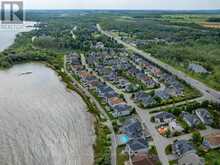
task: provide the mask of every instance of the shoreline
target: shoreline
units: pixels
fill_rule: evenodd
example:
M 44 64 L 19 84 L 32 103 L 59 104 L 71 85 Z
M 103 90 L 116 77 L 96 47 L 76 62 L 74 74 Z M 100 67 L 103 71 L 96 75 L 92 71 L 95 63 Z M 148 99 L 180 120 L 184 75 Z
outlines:
M 90 156 L 91 158 L 92 156 L 91 162 L 88 162 L 88 164 L 92 164 L 94 163 L 95 155 L 94 147 L 96 138 L 96 135 L 95 130 L 97 121 L 96 117 L 90 110 L 91 103 L 90 102 L 89 104 L 89 100 L 85 100 L 86 96 L 82 96 L 79 92 L 79 91 L 68 88 L 67 83 L 65 80 L 65 76 L 63 76 L 61 71 L 54 68 L 55 67 L 49 64 L 50 63 L 42 62 L 29 62 L 27 63 L 16 64 L 12 66 L 12 67 L 7 70 L 9 70 L 16 66 L 17 65 L 33 64 L 37 64 L 45 66 L 45 67 L 50 69 L 56 75 L 59 80 L 64 86 L 64 87 L 66 90 L 66 92 L 71 93 L 69 94 L 74 95 L 80 99 L 83 104 L 81 105 L 85 106 L 85 109 L 82 110 L 85 112 L 81 112 L 85 114 L 85 117 L 87 121 L 85 124 L 87 125 L 87 128 L 86 128 L 89 132 L 90 140 L 88 141 L 89 145 L 89 149 L 91 146 L 92 152 Z M 90 104 L 90 106 L 88 105 Z M 77 135 L 77 132 L 76 133 Z
M 10 48 L 14 43 L 17 35 L 18 35 L 24 32 L 29 32 L 35 29 L 34 25 L 38 24 L 37 23 L 37 22 L 30 21 L 26 21 L 23 26 L 24 26 L 23 28 L 13 29 L 8 28 L 7 30 L 7 28 L 3 29 L 0 26 L 0 35 L 2 32 L 3 36 L 6 32 L 7 33 L 6 35 L 10 34 L 10 39 L 5 43 L 0 44 L 1 45 L 3 45 L 3 47 L 0 47 L 0 53 L 1 53 Z M 4 39 L 4 36 L 3 37 Z
M 36 63 L 41 64 L 51 69 L 57 76 L 61 82 L 62 83 L 63 83 L 68 93 L 69 92 L 74 92 L 76 96 L 80 98 L 85 105 L 86 107 L 85 111 L 86 115 L 85 117 L 88 119 L 88 129 L 90 129 L 91 137 L 92 144 L 91 145 L 93 152 L 93 154 L 91 155 L 93 158 L 91 163 L 93 164 L 95 159 L 95 154 L 94 145 L 96 145 L 96 136 L 97 138 L 96 129 L 98 121 L 99 115 L 93 113 L 95 108 L 94 106 L 87 97 L 87 96 L 80 92 L 80 89 L 76 89 L 73 85 L 69 85 L 73 82 L 69 81 L 65 81 L 67 80 L 66 77 L 68 76 L 64 71 L 63 73 L 62 68 L 57 68 L 52 64 L 48 63 L 50 62 L 42 61 L 37 61 L 39 62 L 33 61 L 25 61 L 27 62 L 23 62 L 15 64 L 14 64 L 8 68 L 0 68 L 0 71 L 10 70 L 12 68 L 17 65 L 22 65 L 30 63 Z M 0 49 L 0 53 L 1 53 L 10 48 L 15 42 L 16 36 L 24 32 L 29 32 L 33 30 L 34 29 L 33 27 L 29 29 L 20 30 L 16 32 L 13 32 L 16 34 L 13 34 L 13 42 L 12 40 L 10 41 L 11 43 L 4 47 L 5 48 Z M 92 123 L 92 128 L 89 128 L 89 124 L 90 126 Z M 0 32 L 1 34 L 1 30 Z

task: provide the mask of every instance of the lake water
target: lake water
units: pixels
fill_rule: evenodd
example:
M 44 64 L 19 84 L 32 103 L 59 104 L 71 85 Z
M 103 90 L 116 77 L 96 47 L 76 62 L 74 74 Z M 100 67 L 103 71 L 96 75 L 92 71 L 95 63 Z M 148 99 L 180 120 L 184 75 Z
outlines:
M 14 28 L 12 29 L 8 27 L 9 28 L 1 28 L 1 25 L 0 28 L 0 52 L 7 48 L 13 43 L 15 39 L 17 34 L 21 32 L 24 32 L 29 31 L 33 29 L 34 28 L 29 26 L 32 26 L 37 23 L 33 22 L 25 22 L 23 26 L 22 27 L 24 28 L 16 28 L 18 29 Z
M 0 165 L 93 165 L 93 150 L 92 146 L 94 137 L 94 132 L 90 114 L 86 110 L 86 106 L 82 99 L 76 93 L 67 91 L 64 84 L 59 79 L 55 72 L 42 64 L 31 63 L 27 64 L 17 65 L 8 70 L 0 71 Z M 32 72 L 32 74 L 21 74 L 26 72 Z

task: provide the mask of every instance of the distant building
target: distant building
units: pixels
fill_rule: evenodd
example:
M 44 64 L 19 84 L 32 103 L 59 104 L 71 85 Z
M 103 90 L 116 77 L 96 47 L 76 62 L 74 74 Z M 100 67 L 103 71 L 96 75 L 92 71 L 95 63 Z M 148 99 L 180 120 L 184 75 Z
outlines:
M 196 73 L 208 73 L 208 70 L 206 69 L 202 66 L 198 64 L 192 64 L 194 63 L 190 64 L 189 63 L 188 70 L 191 71 L 192 71 Z

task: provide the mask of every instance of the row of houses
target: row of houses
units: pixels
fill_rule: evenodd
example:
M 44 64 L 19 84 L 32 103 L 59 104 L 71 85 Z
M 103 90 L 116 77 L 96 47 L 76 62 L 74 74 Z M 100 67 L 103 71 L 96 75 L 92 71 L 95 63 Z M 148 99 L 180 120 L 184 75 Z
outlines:
M 103 84 L 97 86 L 96 89 L 96 91 L 99 97 L 103 99 L 109 106 L 113 111 L 112 115 L 115 117 L 119 117 L 126 116 L 131 114 L 133 110 L 133 108 L 127 104 L 124 100 L 125 99 L 120 98 L 119 94 L 117 93 L 110 87 L 104 83 L 101 83 Z
M 158 128 L 159 133 L 163 135 L 166 134 L 167 131 L 170 130 L 172 134 L 177 133 L 182 133 L 184 130 L 182 126 L 177 122 L 176 117 L 172 113 L 166 112 L 161 112 L 154 116 L 154 120 L 157 125 L 158 123 Z M 190 128 L 198 128 L 196 127 L 200 124 L 209 125 L 209 126 L 212 125 L 213 121 L 213 119 L 207 109 L 201 108 L 199 108 L 194 111 L 194 114 L 190 114 L 189 112 L 184 112 L 186 111 L 181 112 L 180 116 Z
M 165 102 L 174 97 L 176 97 L 182 95 L 182 93 L 177 93 L 178 91 L 177 89 L 169 87 L 165 87 L 164 89 L 154 90 L 156 91 L 147 93 L 143 91 L 139 91 L 134 94 L 134 99 L 137 103 L 141 104 L 143 108 L 150 107 L 156 105 L 161 102 Z
M 185 112 L 183 111 L 180 116 L 182 117 L 185 122 L 186 122 L 188 126 L 192 128 L 196 128 L 200 123 L 203 123 L 205 125 L 210 125 L 208 126 L 212 125 L 213 121 L 213 119 L 211 115 L 208 111 L 208 110 L 203 108 L 199 108 L 194 111 L 194 114 L 190 114 L 189 112 Z
M 143 70 L 139 69 L 137 69 L 131 62 L 130 64 L 129 58 L 126 57 L 128 56 L 127 52 L 120 52 L 120 53 L 112 51 L 113 52 L 108 53 L 104 52 L 92 52 L 88 54 L 88 62 L 94 69 L 97 73 L 108 81 L 117 82 L 119 78 L 117 73 L 120 72 L 124 72 L 128 74 L 130 76 L 132 76 L 138 80 L 139 80 L 144 84 L 150 88 L 152 88 L 158 85 L 153 79 L 146 74 L 145 74 Z
M 183 96 L 184 94 L 184 86 L 178 81 L 176 77 L 166 72 L 155 65 L 151 63 L 139 55 L 137 54 L 135 54 L 129 58 L 135 63 L 142 68 L 144 73 L 145 71 L 157 79 L 159 82 L 164 84 L 166 88 L 162 90 L 161 90 L 159 95 L 164 95 L 166 100 L 167 99 L 170 97 Z
M 197 122 L 201 122 L 206 125 L 210 125 L 214 122 L 213 121 L 211 114 L 210 114 L 207 109 L 203 108 L 199 108 L 195 110 L 195 114 L 191 114 L 188 112 L 183 111 L 180 116 L 181 116 L 186 123 L 191 127 L 193 127 Z M 166 112 L 161 112 L 155 116 L 155 121 L 160 124 L 166 124 L 170 122 L 176 118 L 172 113 Z
M 138 165 L 142 163 L 149 164 L 154 164 L 158 161 L 158 157 L 153 155 L 149 155 L 148 152 L 149 148 L 148 139 L 151 135 L 148 133 L 146 133 L 146 129 L 144 129 L 141 123 L 138 119 L 133 117 L 129 117 L 129 119 L 125 121 L 119 129 L 120 137 L 120 141 L 125 145 L 124 152 L 129 155 L 130 159 L 129 164 L 134 165 Z M 80 80 L 82 85 L 88 89 L 96 91 L 98 97 L 102 99 L 109 106 L 113 113 L 112 113 L 114 117 L 119 117 L 126 116 L 130 115 L 133 110 L 133 108 L 126 103 L 123 98 L 121 98 L 117 92 L 105 83 L 101 81 L 91 72 L 88 72 L 83 66 L 79 71 L 78 67 L 81 63 L 80 56 L 76 54 L 72 54 L 71 57 L 71 64 L 73 72 L 78 76 Z M 123 87 L 124 83 L 126 84 L 123 79 L 119 79 L 118 84 Z
M 127 103 L 121 98 L 120 98 L 119 94 L 115 92 L 112 88 L 105 83 L 98 79 L 93 73 L 86 70 L 82 65 L 81 62 L 80 56 L 77 54 L 71 54 L 70 56 L 71 66 L 73 71 L 80 79 L 82 85 L 87 88 L 91 90 L 95 90 L 98 96 L 99 97 L 106 103 L 107 103 L 111 110 L 112 110 L 112 114 L 114 117 L 118 117 L 130 115 L 132 113 L 133 109 L 131 106 L 127 105 Z M 78 69 L 79 67 L 77 66 L 82 66 L 81 68 L 80 70 Z
M 133 66 L 127 71 L 127 74 L 134 77 L 138 80 L 139 80 L 149 88 L 153 88 L 157 86 L 158 86 L 158 84 L 153 78 L 146 74 L 144 70 L 136 68 L 137 67 Z

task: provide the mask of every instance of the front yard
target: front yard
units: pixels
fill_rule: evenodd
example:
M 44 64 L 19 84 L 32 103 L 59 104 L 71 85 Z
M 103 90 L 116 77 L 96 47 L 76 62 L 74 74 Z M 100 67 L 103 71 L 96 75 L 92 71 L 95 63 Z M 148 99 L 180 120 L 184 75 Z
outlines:
M 118 146 L 117 149 L 117 165 L 124 165 L 124 162 L 128 161 L 129 159 L 128 155 L 123 153 L 123 151 L 125 147 L 126 146 Z
M 205 157 L 205 161 L 206 163 L 204 164 L 209 165 L 220 165 L 220 150 L 219 149 L 217 150 L 210 150 L 209 152 L 205 154 L 204 159 Z

